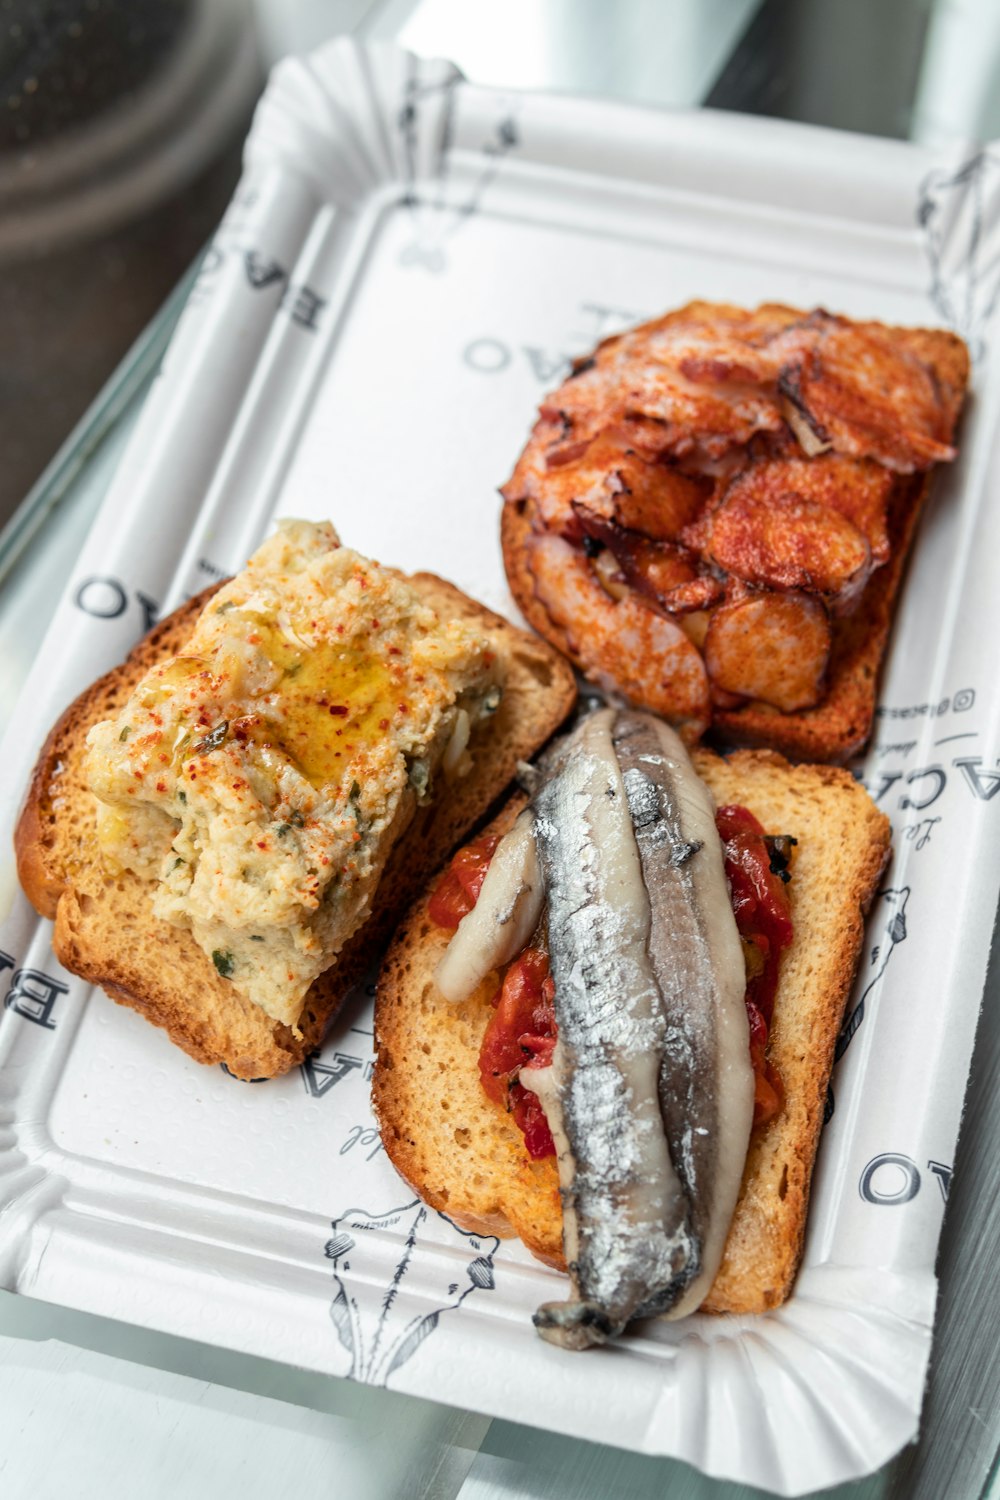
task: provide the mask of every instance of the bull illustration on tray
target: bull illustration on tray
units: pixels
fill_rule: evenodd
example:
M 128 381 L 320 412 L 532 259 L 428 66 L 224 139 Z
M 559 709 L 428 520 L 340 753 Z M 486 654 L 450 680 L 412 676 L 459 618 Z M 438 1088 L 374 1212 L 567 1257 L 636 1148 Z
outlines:
M 359 1208 L 351 1209 L 332 1221 L 333 1235 L 324 1248 L 333 1265 L 336 1293 L 331 1306 L 331 1319 L 340 1341 L 350 1356 L 348 1378 L 385 1386 L 391 1375 L 412 1357 L 438 1325 L 441 1314 L 457 1309 L 473 1292 L 494 1290 L 494 1256 L 500 1244 L 497 1237 L 468 1233 L 415 1198 L 403 1206 L 378 1215 Z

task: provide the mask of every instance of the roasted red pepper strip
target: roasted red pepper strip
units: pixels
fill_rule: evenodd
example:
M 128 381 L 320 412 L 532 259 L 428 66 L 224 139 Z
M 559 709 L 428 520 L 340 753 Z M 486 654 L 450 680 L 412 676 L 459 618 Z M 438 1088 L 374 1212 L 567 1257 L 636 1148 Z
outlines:
M 754 1126 L 764 1125 L 779 1113 L 784 1103 L 784 1092 L 779 1073 L 765 1054 L 778 979 L 780 953 L 792 940 L 792 925 L 787 894 L 781 875 L 773 871 L 762 825 L 745 807 L 730 804 L 717 810 L 716 825 L 724 846 L 724 858 L 738 930 L 744 942 L 748 974 L 746 1001 L 750 1030 L 750 1048 L 755 1077 Z
M 463 918 L 476 904 L 493 854 L 500 840 L 499 835 L 488 835 L 476 840 L 458 851 L 439 880 L 430 899 L 428 913 L 433 923 L 450 930 L 456 929 Z
M 516 1123 L 523 1132 L 529 1155 L 535 1160 L 554 1154 L 555 1148 L 544 1113 L 536 1096 L 518 1080 L 524 1068 L 526 1081 L 530 1079 L 531 1064 L 537 1057 L 539 1067 L 549 1064 L 555 1043 L 556 1025 L 553 1005 L 554 985 L 550 975 L 548 954 L 538 948 L 528 948 L 509 967 L 495 1001 L 496 1011 L 484 1033 L 479 1059 L 482 1084 L 488 1096 L 513 1114 Z

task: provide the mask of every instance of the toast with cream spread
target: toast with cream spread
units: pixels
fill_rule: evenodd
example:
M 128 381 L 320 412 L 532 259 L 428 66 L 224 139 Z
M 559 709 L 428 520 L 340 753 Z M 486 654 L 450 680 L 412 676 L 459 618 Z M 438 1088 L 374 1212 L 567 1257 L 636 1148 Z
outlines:
M 770 868 L 784 870 L 792 938 L 781 954 L 753 1118 L 747 1138 L 747 1080 L 736 1080 L 738 1124 L 719 1116 L 719 1098 L 695 1104 L 702 1114 L 670 1123 L 678 1098 L 692 1100 L 691 1078 L 713 1070 L 723 1094 L 733 1059 L 698 1059 L 708 1034 L 704 1017 L 690 1029 L 685 1011 L 698 1015 L 699 976 L 683 967 L 660 989 L 683 1013 L 667 1023 L 667 1042 L 645 1034 L 648 1017 L 632 1013 L 618 1034 L 607 1028 L 624 992 L 620 963 L 632 919 L 581 905 L 592 884 L 589 856 L 567 859 L 561 895 L 558 874 L 534 940 L 551 949 L 557 1028 L 579 1052 L 576 1074 L 560 1073 L 562 1129 L 552 1121 L 550 1068 L 533 1066 L 559 1058 L 542 1037 L 521 1036 L 522 1082 L 545 1106 L 557 1155 L 532 1155 L 528 1147 L 535 1116 L 512 1091 L 502 1106 L 484 1087 L 506 1062 L 490 1064 L 484 1040 L 509 1000 L 507 982 L 517 963 L 489 972 L 464 1000 L 446 999 L 440 985 L 457 995 L 454 935 L 436 919 L 440 882 L 415 905 L 389 948 L 377 985 L 374 1102 L 386 1150 L 397 1169 L 425 1200 L 468 1230 L 518 1236 L 535 1256 L 559 1270 L 573 1262 L 577 1302 L 541 1308 L 535 1318 L 542 1334 L 576 1348 L 619 1330 L 630 1317 L 693 1310 L 688 1285 L 702 1273 L 697 1305 L 710 1312 L 754 1313 L 777 1307 L 791 1291 L 803 1244 L 810 1186 L 837 1035 L 863 944 L 865 915 L 889 856 L 890 824 L 848 773 L 825 766 L 791 765 L 775 752 L 742 750 L 725 759 L 699 747 L 690 758 L 712 804 L 745 808 L 785 854 Z M 599 1297 L 586 1301 L 583 1245 L 597 1260 L 596 1283 L 632 1245 L 642 1246 L 641 1276 L 649 1276 L 663 1209 L 678 1189 L 667 1165 L 638 1160 L 610 1185 L 600 1177 L 631 1152 L 649 1154 L 650 1121 L 631 1143 L 613 1094 L 613 1059 L 627 1051 L 630 1037 L 634 1059 L 673 1057 L 673 1073 L 661 1062 L 660 1107 L 681 1185 L 679 1218 L 662 1248 L 668 1265 L 664 1281 L 633 1292 L 628 1311 L 605 1320 Z M 712 1237 L 683 1205 L 700 1172 L 714 1182 L 717 1165 L 689 1158 L 699 1135 L 706 1142 L 728 1138 L 738 1158 L 718 1247 L 684 1258 L 677 1245 Z M 657 758 L 634 737 L 632 760 L 622 774 L 640 849 L 664 860 L 668 885 L 697 863 L 702 839 L 660 827 L 642 798 L 642 768 Z M 626 1223 L 617 1247 L 609 1236 L 636 1187 L 662 1169 L 673 1185 L 656 1189 L 654 1225 Z M 569 841 L 570 803 L 538 803 L 533 811 L 543 869 L 554 841 Z M 612 999 L 576 1017 L 558 993 L 610 965 Z M 578 1132 L 603 1119 L 610 1124 L 614 1145 L 577 1146 L 576 1179 L 565 1171 L 565 1123 L 576 1110 Z M 503 809 L 488 832 L 510 834 L 527 803 L 518 795 Z M 684 928 L 685 910 L 668 890 L 661 918 L 671 932 Z M 604 820 L 614 799 L 614 780 L 586 815 Z M 738 989 L 750 980 L 756 958 L 745 939 Z M 639 924 L 639 947 L 655 958 L 654 929 Z M 563 1201 L 574 1206 L 573 1245 L 567 1255 Z M 604 956 L 588 945 L 603 924 L 611 934 Z M 643 1111 L 635 1074 L 621 1096 Z M 779 1091 L 761 1111 L 757 1104 L 770 1079 Z M 606 830 L 594 859 L 606 859 L 610 845 Z M 591 1199 L 596 1203 L 587 1241 L 585 1217 Z M 581 1038 L 598 1042 L 588 1063 Z M 528 1032 L 544 1025 L 537 1009 Z M 484 881 L 476 907 L 490 895 Z
M 39 913 L 55 920 L 54 949 L 61 963 L 163 1028 L 192 1057 L 246 1078 L 274 1077 L 300 1062 L 319 1042 L 342 998 L 376 957 L 397 916 L 464 834 L 503 792 L 520 760 L 532 754 L 564 720 L 576 696 L 572 672 L 554 652 L 430 574 L 404 578 L 341 547 L 332 529 L 293 523 L 264 545 L 243 575 L 190 601 L 154 629 L 122 664 L 83 692 L 56 723 L 39 757 L 15 836 L 20 882 Z

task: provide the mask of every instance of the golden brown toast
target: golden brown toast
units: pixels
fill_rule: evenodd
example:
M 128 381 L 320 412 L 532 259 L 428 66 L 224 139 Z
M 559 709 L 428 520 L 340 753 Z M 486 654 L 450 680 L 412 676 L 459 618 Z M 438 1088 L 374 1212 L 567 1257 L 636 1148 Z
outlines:
M 791 1291 L 803 1244 L 810 1185 L 835 1043 L 862 947 L 865 915 L 889 855 L 890 825 L 860 785 L 844 771 L 823 766 L 793 766 L 773 752 L 740 751 L 725 760 L 704 749 L 694 751 L 695 766 L 719 804 L 742 803 L 768 831 L 796 836 L 789 890 L 794 940 L 783 956 L 769 1049 L 787 1093 L 782 1113 L 752 1135 L 742 1186 L 723 1262 L 703 1310 L 749 1314 L 778 1306 Z M 493 1010 L 483 989 L 458 1006 L 445 1001 L 432 980 L 434 969 L 452 935 L 428 920 L 426 895 L 414 907 L 389 948 L 377 986 L 374 1103 L 386 1150 L 397 1169 L 422 1198 L 466 1228 L 502 1235 L 516 1234 L 545 1263 L 564 1269 L 560 1199 L 555 1160 L 531 1161 L 514 1121 L 488 1098 L 479 1083 L 479 1044 Z M 524 800 L 515 797 L 490 826 L 500 833 L 512 823 Z
M 894 473 L 886 504 L 887 558 L 874 568 L 856 604 L 846 613 L 834 609 L 830 623 L 831 643 L 823 694 L 815 706 L 785 712 L 764 702 L 717 695 L 710 709 L 711 732 L 721 744 L 770 747 L 798 759 L 841 763 L 862 747 L 871 732 L 879 673 L 906 562 L 933 475 L 924 471 Z M 558 622 L 540 597 L 531 569 L 529 539 L 533 531 L 546 531 L 524 478 L 537 437 L 533 436 L 503 492 L 506 497 L 501 519 L 501 540 L 505 569 L 514 598 L 529 624 L 585 671 L 588 625 L 580 623 L 581 640 L 572 639 L 573 625 Z M 936 396 L 941 436 L 952 436 L 965 395 L 969 372 L 968 350 L 961 339 L 946 330 L 895 328 L 876 323 L 846 325 L 874 331 L 907 356 L 921 361 L 930 376 Z M 752 314 L 728 305 L 696 302 L 646 326 L 651 331 L 680 319 L 741 318 L 784 325 L 805 317 L 799 310 L 775 304 L 765 305 Z M 568 444 L 578 429 L 598 428 L 608 413 L 591 415 L 584 409 L 562 414 Z M 677 534 L 688 542 L 699 527 L 710 537 L 711 513 L 725 495 L 718 489 L 696 524 Z M 559 407 L 577 383 L 572 377 L 544 403 L 542 410 Z M 617 342 L 642 335 L 639 329 L 605 342 L 594 353 L 613 352 Z M 666 711 L 630 689 L 629 696 L 640 706 Z M 734 428 L 730 453 L 738 451 L 747 439 Z M 656 504 L 646 497 L 647 514 L 652 515 Z M 703 562 L 714 564 L 709 544 Z
M 181 652 L 213 588 L 190 600 L 144 638 L 125 661 L 83 692 L 56 723 L 38 759 L 15 836 L 19 878 L 38 913 L 55 921 L 53 948 L 62 964 L 167 1031 L 171 1039 L 198 1062 L 223 1063 L 238 1078 L 276 1077 L 302 1061 L 321 1041 L 326 1025 L 353 984 L 360 979 L 390 935 L 396 919 L 461 838 L 505 790 L 519 761 L 531 755 L 558 727 L 575 702 L 573 671 L 551 648 L 482 607 L 452 585 L 427 573 L 410 579 L 422 599 L 446 618 L 465 618 L 490 637 L 507 663 L 507 687 L 498 711 L 474 731 L 470 744 L 474 767 L 467 777 L 449 784 L 447 796 L 420 809 L 391 854 L 370 917 L 308 991 L 298 1033 L 269 1017 L 221 976 L 188 932 L 152 917 L 150 883 L 129 872 L 106 874 L 95 839 L 94 799 L 84 780 L 83 751 L 90 726 L 117 713 L 151 665 Z

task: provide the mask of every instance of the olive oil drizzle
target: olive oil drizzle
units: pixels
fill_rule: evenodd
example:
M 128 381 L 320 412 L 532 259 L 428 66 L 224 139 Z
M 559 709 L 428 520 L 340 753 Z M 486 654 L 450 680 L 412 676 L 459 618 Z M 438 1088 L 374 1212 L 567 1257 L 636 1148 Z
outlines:
M 316 788 L 339 781 L 357 753 L 381 741 L 407 706 L 401 694 L 402 665 L 391 667 L 377 657 L 366 641 L 324 642 L 306 652 L 275 622 L 250 616 L 249 643 L 258 647 L 282 673 L 280 685 L 264 704 L 238 722 L 237 737 L 280 748 L 294 762 L 308 781 Z

